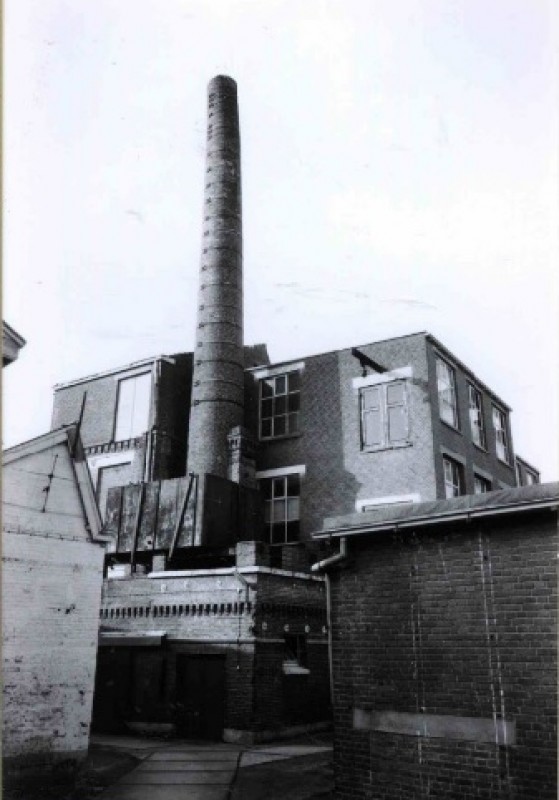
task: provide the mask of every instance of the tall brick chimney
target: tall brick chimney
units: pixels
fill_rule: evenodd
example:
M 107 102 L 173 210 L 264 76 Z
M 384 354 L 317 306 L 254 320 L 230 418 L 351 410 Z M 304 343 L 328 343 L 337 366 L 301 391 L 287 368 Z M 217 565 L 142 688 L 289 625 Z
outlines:
M 187 470 L 199 474 L 209 473 L 227 478 L 228 435 L 232 428 L 243 424 L 244 381 L 243 350 L 242 226 L 241 201 L 240 141 L 236 82 L 228 76 L 217 76 L 210 81 L 208 88 L 208 116 L 203 237 L 189 434 Z

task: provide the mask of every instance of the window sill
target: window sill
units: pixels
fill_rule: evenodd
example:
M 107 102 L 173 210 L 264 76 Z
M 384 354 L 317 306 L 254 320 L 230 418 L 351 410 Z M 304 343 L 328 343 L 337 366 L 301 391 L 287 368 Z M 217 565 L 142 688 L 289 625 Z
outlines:
M 510 468 L 512 468 L 512 464 L 511 461 L 506 460 L 497 455 L 497 460 L 502 464 Z
M 474 441 L 472 439 L 472 442 L 475 448 L 481 452 L 485 454 L 488 454 L 489 452 L 487 448 L 483 446 L 478 444 Z
M 259 442 L 264 443 L 270 443 L 278 441 L 283 441 L 288 439 L 292 439 L 299 438 L 303 435 L 302 432 L 297 432 L 295 433 L 290 433 L 279 436 L 269 437 L 259 437 Z
M 362 447 L 360 452 L 363 454 L 367 454 L 387 451 L 400 449 L 410 447 L 414 445 L 410 440 L 405 442 L 373 447 Z
M 282 670 L 284 675 L 310 675 L 310 671 L 308 668 L 300 666 L 298 663 L 291 661 L 285 661 L 282 666 Z
M 297 546 L 301 546 L 305 544 L 305 542 L 298 540 L 300 541 L 277 542 L 273 543 L 269 542 L 265 542 L 270 548 L 274 548 L 290 546 L 291 547 Z
M 460 435 L 463 435 L 461 429 L 446 421 L 440 417 L 439 418 L 441 423 L 451 430 Z

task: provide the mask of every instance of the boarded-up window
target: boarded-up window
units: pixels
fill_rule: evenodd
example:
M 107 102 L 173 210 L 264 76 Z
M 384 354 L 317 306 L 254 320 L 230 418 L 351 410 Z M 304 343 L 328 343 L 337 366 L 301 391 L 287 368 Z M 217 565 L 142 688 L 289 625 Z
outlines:
M 405 381 L 395 381 L 389 383 L 366 387 L 361 390 L 361 439 L 363 448 L 380 448 L 405 443 L 408 439 L 408 414 Z
M 148 429 L 149 421 L 151 386 L 151 373 L 147 372 L 133 377 L 123 379 L 119 381 L 114 441 L 121 441 L 142 435 Z

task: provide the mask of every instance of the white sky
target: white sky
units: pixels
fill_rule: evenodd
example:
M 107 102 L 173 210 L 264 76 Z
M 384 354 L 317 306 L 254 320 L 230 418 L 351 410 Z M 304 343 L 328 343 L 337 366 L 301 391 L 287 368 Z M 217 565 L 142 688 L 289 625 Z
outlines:
M 207 82 L 217 73 L 229 74 L 238 81 L 243 155 L 246 342 L 266 342 L 275 362 L 422 330 L 431 331 L 512 406 L 515 450 L 541 468 L 544 481 L 558 477 L 558 157 L 558 19 L 553 0 L 215 0 L 4 0 L 4 318 L 29 341 L 17 362 L 4 371 L 4 443 L 5 447 L 49 429 L 53 384 L 150 356 L 193 349 L 202 214 Z

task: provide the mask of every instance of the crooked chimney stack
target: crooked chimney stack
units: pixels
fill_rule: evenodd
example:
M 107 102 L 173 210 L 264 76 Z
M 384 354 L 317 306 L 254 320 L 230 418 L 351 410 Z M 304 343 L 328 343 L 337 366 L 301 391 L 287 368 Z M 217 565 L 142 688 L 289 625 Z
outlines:
M 217 76 L 210 81 L 208 88 L 208 116 L 203 235 L 190 419 L 187 470 L 200 474 L 209 473 L 227 478 L 228 435 L 232 428 L 243 424 L 244 389 L 242 243 L 240 142 L 236 81 L 226 76 Z

